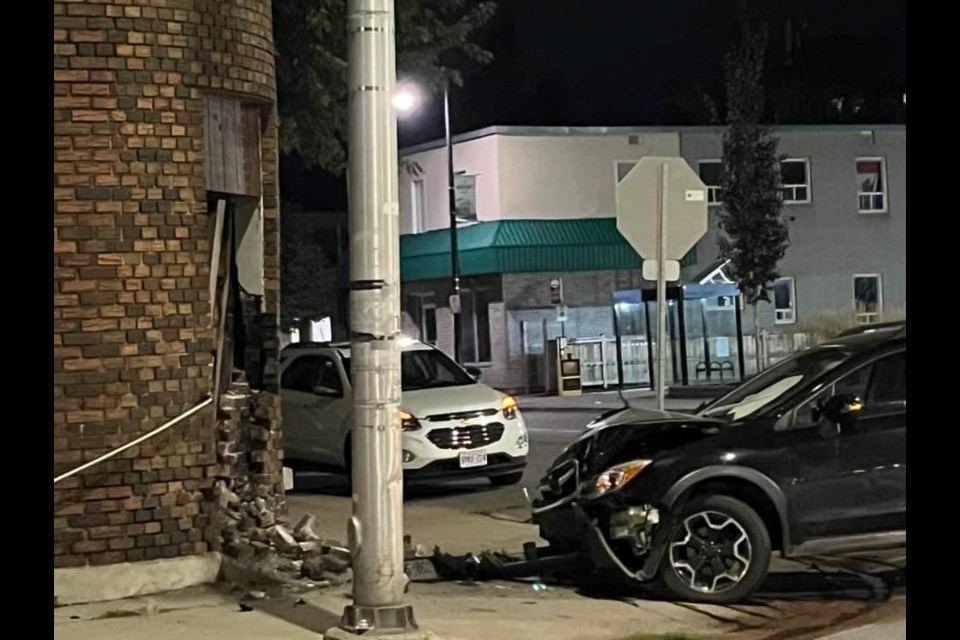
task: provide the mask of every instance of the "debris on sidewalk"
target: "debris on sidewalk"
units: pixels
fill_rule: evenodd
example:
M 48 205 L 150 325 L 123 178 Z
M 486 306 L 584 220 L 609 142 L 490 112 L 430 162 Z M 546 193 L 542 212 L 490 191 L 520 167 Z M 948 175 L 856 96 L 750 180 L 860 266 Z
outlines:
M 298 523 L 294 528 L 293 535 L 297 542 L 304 544 L 307 543 L 320 541 L 321 538 L 315 533 L 314 528 L 316 521 L 316 517 L 312 514 L 306 514 Z

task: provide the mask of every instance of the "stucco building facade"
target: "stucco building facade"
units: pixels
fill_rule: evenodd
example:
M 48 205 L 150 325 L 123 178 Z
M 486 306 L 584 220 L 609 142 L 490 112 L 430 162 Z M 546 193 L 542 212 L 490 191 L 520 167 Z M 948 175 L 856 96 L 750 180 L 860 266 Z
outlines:
M 683 157 L 708 186 L 709 231 L 682 262 L 682 281 L 692 285 L 725 283 L 717 240 L 717 213 L 723 197 L 718 185 L 723 130 L 715 127 L 654 128 L 650 127 L 491 127 L 454 138 L 454 170 L 469 180 L 460 196 L 468 215 L 459 226 L 462 285 L 467 294 L 464 316 L 468 363 L 481 366 L 487 382 L 511 390 L 534 389 L 543 386 L 543 368 L 536 365 L 549 340 L 560 336 L 607 345 L 590 365 L 598 372 L 593 381 L 601 384 L 615 369 L 613 292 L 653 287 L 639 276 L 641 259 L 616 232 L 616 185 L 640 158 L 651 155 Z M 773 304 L 760 305 L 760 327 L 771 332 L 788 332 L 821 314 L 855 312 L 862 321 L 875 321 L 906 303 L 906 126 L 782 126 L 773 128 L 783 158 L 784 218 L 789 226 L 790 245 L 779 267 L 783 277 L 773 285 Z M 403 158 L 418 169 L 400 176 L 402 271 L 406 306 L 428 340 L 452 351 L 452 319 L 447 298 L 450 291 L 446 152 L 441 141 L 403 150 Z M 731 301 L 719 298 L 688 307 L 688 314 L 720 317 Z M 727 352 L 736 331 L 732 313 L 719 322 L 725 334 L 697 342 L 690 351 L 719 337 L 721 352 Z M 559 278 L 563 284 L 563 313 L 550 299 L 550 281 Z M 634 327 L 637 344 L 648 342 L 650 320 L 641 317 Z M 752 332 L 752 313 L 743 313 L 742 331 Z M 704 362 L 703 356 L 689 355 L 691 372 Z M 650 360 L 644 346 L 633 360 Z M 739 369 L 737 353 L 731 353 L 729 365 Z

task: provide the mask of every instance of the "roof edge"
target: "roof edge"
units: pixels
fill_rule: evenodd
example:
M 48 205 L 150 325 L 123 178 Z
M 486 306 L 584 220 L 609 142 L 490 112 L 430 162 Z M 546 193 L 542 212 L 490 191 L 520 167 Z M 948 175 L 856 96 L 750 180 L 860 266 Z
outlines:
M 663 126 L 537 126 L 515 125 L 494 125 L 452 136 L 452 144 L 458 144 L 496 135 L 507 136 L 617 136 L 637 134 L 668 133 L 722 132 L 726 125 L 696 125 L 669 127 Z M 906 124 L 878 124 L 780 125 L 770 125 L 770 129 L 775 132 L 811 131 L 834 132 L 882 131 L 895 132 L 906 132 Z M 444 147 L 445 139 L 437 139 L 399 149 L 399 154 L 404 156 Z

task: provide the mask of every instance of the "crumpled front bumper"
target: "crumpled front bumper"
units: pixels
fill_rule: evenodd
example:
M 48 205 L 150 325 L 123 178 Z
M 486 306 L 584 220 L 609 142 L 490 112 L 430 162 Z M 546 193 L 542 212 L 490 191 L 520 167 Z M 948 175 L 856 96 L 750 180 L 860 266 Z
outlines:
M 540 528 L 540 537 L 548 541 L 555 552 L 567 554 L 578 551 L 586 555 L 595 569 L 601 572 L 613 572 L 634 581 L 645 582 L 655 577 L 665 549 L 671 524 L 663 521 L 653 528 L 653 536 L 647 552 L 639 569 L 631 569 L 617 555 L 611 546 L 607 535 L 601 528 L 596 517 L 587 512 L 578 499 L 569 497 L 550 504 L 534 503 L 533 520 Z M 608 504 L 591 504 L 590 511 L 609 510 Z

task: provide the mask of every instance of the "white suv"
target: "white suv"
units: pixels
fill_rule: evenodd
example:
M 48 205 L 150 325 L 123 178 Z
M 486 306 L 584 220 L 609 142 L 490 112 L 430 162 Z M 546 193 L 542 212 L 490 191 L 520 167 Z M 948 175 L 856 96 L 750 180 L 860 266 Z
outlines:
M 495 486 L 515 485 L 521 480 L 529 450 L 528 434 L 515 399 L 477 381 L 479 371 L 464 369 L 438 349 L 418 341 L 403 338 L 401 359 L 402 381 L 403 467 L 406 480 L 420 480 L 447 477 L 488 477 Z M 328 467 L 347 470 L 351 462 L 350 441 L 351 418 L 350 343 L 297 343 L 284 348 L 281 357 L 281 394 L 283 417 L 285 458 L 291 467 Z

